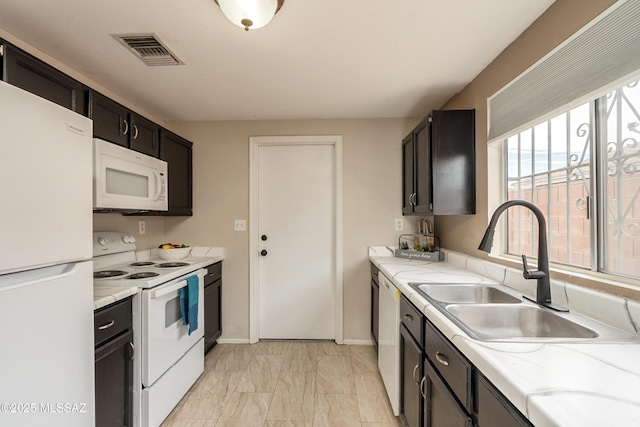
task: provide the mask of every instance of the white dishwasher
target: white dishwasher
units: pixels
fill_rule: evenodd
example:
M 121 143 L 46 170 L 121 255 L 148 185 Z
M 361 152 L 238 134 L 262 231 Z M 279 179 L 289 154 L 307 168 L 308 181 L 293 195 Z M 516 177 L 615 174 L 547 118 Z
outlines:
M 378 366 L 395 416 L 399 416 L 400 398 L 400 370 L 399 349 L 400 299 L 400 291 L 379 271 L 378 276 L 380 289 L 379 294 L 379 326 L 378 349 Z

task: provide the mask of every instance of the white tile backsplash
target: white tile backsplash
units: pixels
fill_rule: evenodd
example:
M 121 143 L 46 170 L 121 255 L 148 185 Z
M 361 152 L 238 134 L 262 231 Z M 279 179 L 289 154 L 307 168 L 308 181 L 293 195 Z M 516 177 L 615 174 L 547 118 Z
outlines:
M 636 333 L 628 314 L 627 307 L 625 299 L 611 294 L 571 284 L 565 284 L 569 308 L 593 318 L 624 330 L 628 332 Z
M 448 263 L 455 267 L 462 269 L 466 268 L 467 259 L 469 258 L 468 256 L 460 253 L 449 251 L 445 251 L 446 255 L 446 259 Z
M 507 268 L 505 272 L 505 278 L 503 284 L 519 291 L 524 294 L 531 295 L 536 295 L 536 281 L 524 279 L 522 271 L 511 268 Z
M 635 333 L 640 334 L 640 302 L 632 300 L 626 300 L 627 308 L 630 319 L 631 324 L 634 329 Z
M 498 264 L 493 263 L 483 260 L 477 258 L 469 257 L 467 261 L 466 269 L 473 272 L 492 279 L 502 284 L 505 278 L 506 267 Z

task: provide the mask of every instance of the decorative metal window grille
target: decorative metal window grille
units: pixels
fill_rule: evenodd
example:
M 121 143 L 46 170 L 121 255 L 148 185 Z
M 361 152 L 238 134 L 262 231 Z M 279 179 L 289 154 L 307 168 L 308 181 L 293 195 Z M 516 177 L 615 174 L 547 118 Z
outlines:
M 508 138 L 503 142 L 505 163 L 505 190 L 507 200 L 522 199 L 530 201 L 539 206 L 547 218 L 550 261 L 561 264 L 630 277 L 640 277 L 640 87 L 636 81 L 617 88 L 605 96 L 576 107 Z M 508 211 L 506 252 L 510 254 L 525 254 L 534 257 L 537 252 L 536 220 L 527 209 L 513 208 Z

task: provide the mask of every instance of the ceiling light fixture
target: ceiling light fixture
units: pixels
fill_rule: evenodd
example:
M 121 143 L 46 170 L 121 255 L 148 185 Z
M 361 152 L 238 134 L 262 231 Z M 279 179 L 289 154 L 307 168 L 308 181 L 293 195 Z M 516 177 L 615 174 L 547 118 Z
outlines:
M 224 14 L 231 22 L 247 31 L 250 29 L 257 29 L 262 27 L 269 23 L 273 17 L 281 8 L 285 0 L 214 0 L 219 6 Z

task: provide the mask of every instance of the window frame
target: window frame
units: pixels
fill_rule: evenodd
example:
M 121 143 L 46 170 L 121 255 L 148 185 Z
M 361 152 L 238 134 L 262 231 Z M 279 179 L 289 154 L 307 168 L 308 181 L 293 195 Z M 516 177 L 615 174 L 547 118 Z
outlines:
M 554 171 L 550 163 L 546 172 L 536 172 L 534 154 L 531 161 L 531 171 L 523 175 L 520 170 L 521 152 L 520 135 L 524 132 L 531 132 L 531 151 L 535 153 L 535 128 L 545 123 L 548 130 L 552 119 L 558 116 L 570 113 L 573 109 L 588 103 L 590 135 L 588 140 L 589 160 L 588 164 L 589 178 L 587 201 L 587 207 L 589 223 L 590 251 L 589 266 L 584 266 L 560 262 L 549 258 L 551 269 L 563 272 L 580 273 L 594 279 L 601 279 L 637 284 L 640 274 L 635 276 L 630 273 L 612 271 L 605 258 L 605 251 L 607 242 L 606 227 L 608 203 L 606 188 L 609 181 L 607 170 L 609 158 L 607 154 L 608 143 L 607 128 L 608 121 L 607 112 L 607 94 L 633 84 L 640 85 L 640 69 L 634 79 L 609 87 L 587 102 L 575 103 L 556 113 L 553 117 L 545 116 L 535 123 L 524 129 L 519 129 L 499 140 L 500 144 L 490 144 L 489 147 L 499 145 L 500 172 L 500 203 L 509 200 L 509 186 L 515 181 L 509 174 L 509 138 L 518 137 L 518 181 L 528 178 L 532 180 L 531 201 L 536 204 L 535 187 L 534 183 L 536 176 L 545 175 L 550 178 Z M 500 257 L 511 260 L 519 259 L 520 253 L 515 251 L 509 252 L 509 227 L 508 220 L 504 220 L 496 235 Z M 552 241 L 552 220 L 547 218 L 547 231 L 550 246 Z M 531 244 L 532 253 L 525 253 L 535 259 L 535 245 Z M 571 201 L 568 197 L 566 206 L 570 209 Z M 521 198 L 521 190 L 519 185 L 517 198 Z M 531 218 L 533 229 L 535 229 L 535 220 Z M 550 160 L 553 153 L 549 150 L 548 155 Z M 544 211 L 545 217 L 549 216 L 549 211 Z M 489 164 L 493 163 L 489 154 Z M 550 183 L 547 188 L 551 191 Z M 549 148 L 552 144 L 549 139 Z M 550 132 L 548 138 L 552 137 Z

